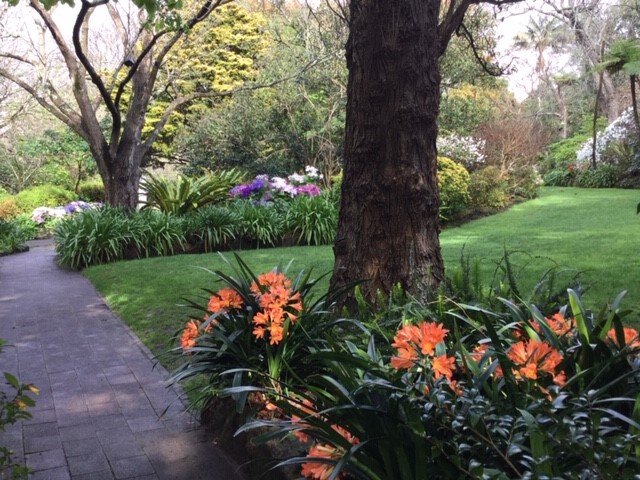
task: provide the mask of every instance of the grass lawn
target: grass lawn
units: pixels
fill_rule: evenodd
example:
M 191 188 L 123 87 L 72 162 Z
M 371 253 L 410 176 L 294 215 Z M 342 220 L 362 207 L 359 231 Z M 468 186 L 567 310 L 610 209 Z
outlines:
M 640 200 L 640 192 L 632 190 L 602 189 L 543 188 L 539 198 L 517 205 L 502 213 L 466 223 L 458 227 L 446 229 L 441 236 L 443 255 L 448 269 L 457 266 L 463 245 L 465 254 L 480 258 L 484 281 L 490 282 L 505 248 L 511 253 L 523 294 L 529 292 L 549 267 L 559 265 L 580 271 L 583 284 L 589 288 L 583 299 L 586 306 L 598 309 L 624 289 L 630 290 L 623 306 L 640 311 L 640 266 L 636 242 L 640 235 L 640 216 L 636 216 L 636 206 Z M 206 296 L 202 288 L 217 289 L 213 276 L 201 268 L 222 269 L 225 264 L 216 253 L 158 258 L 121 262 L 88 268 L 83 272 L 95 285 L 111 306 L 156 355 L 168 349 L 170 337 L 187 321 L 189 311 L 180 305 L 184 297 Z M 311 268 L 318 275 L 330 272 L 333 262 L 331 246 L 266 249 L 241 252 L 242 257 L 257 274 L 266 271 L 281 263 L 285 264 L 294 259 L 290 272 Z M 327 289 L 328 281 L 326 277 L 319 287 Z M 173 366 L 164 362 L 169 369 Z

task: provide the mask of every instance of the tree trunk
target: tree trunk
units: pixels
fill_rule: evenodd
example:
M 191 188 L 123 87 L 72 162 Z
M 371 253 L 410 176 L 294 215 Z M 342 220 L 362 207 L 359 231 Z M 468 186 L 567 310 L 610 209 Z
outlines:
M 138 202 L 138 193 L 141 174 L 142 156 L 139 148 L 121 143 L 120 148 L 115 157 L 111 157 L 107 146 L 99 150 L 92 149 L 92 153 L 97 163 L 99 172 L 104 184 L 105 190 L 105 200 L 109 205 L 118 206 L 130 211 L 134 210 L 137 206 Z
M 361 288 L 366 298 L 374 304 L 377 290 L 387 293 L 397 284 L 422 299 L 443 279 L 444 271 L 438 236 L 439 232 L 436 143 L 440 89 L 438 21 L 439 0 L 351 0 L 351 26 L 346 52 L 349 72 L 343 180 L 340 217 L 334 250 L 335 264 L 331 285 L 333 289 L 357 281 L 367 281 Z M 353 296 L 345 300 L 346 306 L 353 306 Z

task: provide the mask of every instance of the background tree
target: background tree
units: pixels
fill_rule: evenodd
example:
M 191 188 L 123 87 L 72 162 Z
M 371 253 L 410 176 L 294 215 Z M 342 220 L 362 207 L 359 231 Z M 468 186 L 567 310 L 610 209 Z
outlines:
M 178 139 L 176 150 L 180 159 L 187 163 L 186 172 L 198 173 L 205 169 L 239 167 L 253 175 L 265 173 L 274 176 L 286 175 L 312 164 L 320 169 L 327 180 L 340 169 L 344 129 L 344 109 L 346 101 L 346 66 L 344 60 L 344 44 L 346 37 L 346 24 L 323 3 L 312 9 L 292 4 L 266 12 L 268 46 L 258 63 L 259 69 L 256 79 L 257 84 L 271 84 L 279 78 L 295 77 L 295 81 L 280 83 L 268 89 L 240 92 L 199 118 L 190 130 L 183 130 Z M 310 64 L 314 67 L 300 69 Z
M 65 95 L 64 89 L 51 78 L 38 75 L 38 69 L 48 63 L 50 56 L 31 59 L 27 53 L 7 52 L 18 66 L 31 67 L 24 75 L 16 69 L 0 68 L 0 76 L 15 83 L 35 98 L 40 105 L 65 124 L 86 141 L 95 160 L 104 183 L 108 202 L 131 209 L 136 206 L 142 164 L 173 110 L 197 98 L 205 96 L 218 96 L 220 92 L 196 92 L 175 98 L 168 106 L 150 133 L 143 139 L 142 133 L 149 105 L 155 93 L 154 88 L 164 61 L 180 39 L 196 25 L 206 20 L 213 11 L 231 0 L 206 0 L 184 12 L 182 17 L 154 2 L 147 2 L 148 11 L 129 4 L 113 3 L 109 0 L 82 0 L 71 33 L 71 43 L 66 39 L 64 29 L 55 22 L 53 15 L 39 0 L 31 0 L 27 3 L 42 23 L 56 48 L 70 79 L 71 96 Z M 92 26 L 91 17 L 97 8 L 106 9 L 118 35 L 119 62 L 106 71 L 102 69 L 103 65 L 93 59 L 90 51 Z M 106 113 L 111 125 L 106 133 L 102 128 L 101 116 Z M 127 105 L 122 104 L 126 91 L 129 98 Z

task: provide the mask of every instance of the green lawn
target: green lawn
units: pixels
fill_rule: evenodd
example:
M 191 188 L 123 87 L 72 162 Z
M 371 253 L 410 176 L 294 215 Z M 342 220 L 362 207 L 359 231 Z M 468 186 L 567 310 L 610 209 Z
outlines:
M 463 246 L 466 255 L 477 256 L 481 261 L 483 277 L 489 282 L 505 248 L 511 252 L 523 293 L 531 289 L 549 267 L 556 264 L 581 271 L 583 283 L 589 288 L 583 300 L 588 307 L 598 308 L 624 289 L 630 290 L 624 306 L 640 310 L 640 268 L 636 243 L 640 233 L 640 216 L 636 216 L 636 206 L 640 199 L 640 192 L 631 190 L 601 189 L 545 188 L 538 199 L 517 205 L 502 213 L 470 222 L 459 227 L 446 229 L 441 236 L 443 254 L 447 267 L 456 267 Z M 212 275 L 201 268 L 218 269 L 225 265 L 217 254 L 202 254 L 129 261 L 88 268 L 84 272 L 116 311 L 154 353 L 159 354 L 167 349 L 169 338 L 184 324 L 189 311 L 179 305 L 184 296 L 204 295 L 202 288 L 216 288 Z M 331 246 L 269 249 L 241 252 L 243 259 L 258 273 L 269 270 L 280 262 L 286 264 L 293 258 L 292 271 L 311 268 L 318 276 L 332 269 L 333 258 Z M 326 287 L 328 278 L 320 285 Z

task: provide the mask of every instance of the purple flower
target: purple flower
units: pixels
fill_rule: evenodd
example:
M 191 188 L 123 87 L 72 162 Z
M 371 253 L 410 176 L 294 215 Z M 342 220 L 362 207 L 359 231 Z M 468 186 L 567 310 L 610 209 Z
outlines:
M 307 185 L 296 187 L 296 190 L 298 194 L 305 194 L 311 196 L 316 196 L 320 195 L 320 190 L 318 186 L 314 184 L 307 184 Z

